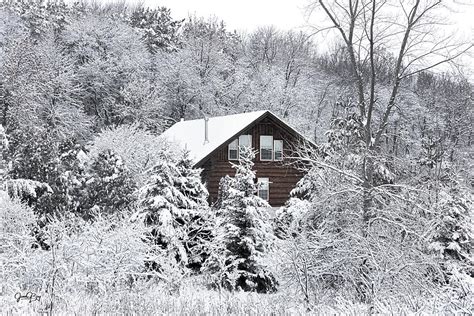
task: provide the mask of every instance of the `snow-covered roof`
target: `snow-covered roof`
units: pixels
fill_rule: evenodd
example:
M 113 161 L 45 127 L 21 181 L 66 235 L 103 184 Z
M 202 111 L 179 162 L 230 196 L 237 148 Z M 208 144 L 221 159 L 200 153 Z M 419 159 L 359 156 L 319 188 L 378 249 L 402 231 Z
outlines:
M 200 119 L 183 121 L 178 122 L 165 131 L 161 136 L 169 140 L 177 143 L 183 148 L 189 151 L 192 159 L 195 163 L 199 162 L 232 137 L 261 117 L 265 115 L 268 111 L 257 111 L 255 112 L 243 113 L 239 114 L 215 117 L 208 117 L 208 142 L 205 142 L 205 122 L 204 118 Z
M 225 143 L 238 135 L 242 131 L 256 121 L 268 115 L 270 115 L 287 126 L 296 133 L 302 135 L 287 125 L 278 117 L 269 111 L 260 111 L 208 118 L 208 142 L 205 142 L 205 118 L 200 119 L 183 121 L 178 122 L 165 131 L 161 136 L 170 141 L 175 142 L 184 149 L 188 150 L 195 164 L 199 164 L 204 159 L 215 150 Z

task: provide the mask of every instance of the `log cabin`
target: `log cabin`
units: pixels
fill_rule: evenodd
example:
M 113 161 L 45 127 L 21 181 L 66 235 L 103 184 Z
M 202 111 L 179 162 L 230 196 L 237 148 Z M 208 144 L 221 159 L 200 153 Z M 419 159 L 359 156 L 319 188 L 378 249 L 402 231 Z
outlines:
M 304 174 L 292 163 L 290 158 L 297 144 L 302 141 L 311 143 L 301 134 L 268 110 L 231 115 L 191 120 L 182 120 L 172 126 L 161 135 L 169 140 L 176 143 L 184 149 L 189 151 L 190 156 L 194 163 L 194 167 L 202 169 L 201 177 L 209 192 L 209 199 L 211 204 L 217 200 L 220 179 L 227 175 L 231 176 L 235 175 L 235 171 L 232 167 L 232 163 L 238 163 L 239 157 L 239 148 L 250 145 L 256 152 L 254 163 L 254 169 L 258 186 L 257 194 L 262 198 L 268 201 L 272 207 L 282 206 L 288 199 L 291 191 Z

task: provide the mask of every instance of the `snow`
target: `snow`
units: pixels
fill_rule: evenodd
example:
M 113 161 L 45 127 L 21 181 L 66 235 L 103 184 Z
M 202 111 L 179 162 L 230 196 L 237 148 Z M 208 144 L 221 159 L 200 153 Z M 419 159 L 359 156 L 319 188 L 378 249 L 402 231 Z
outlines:
M 52 188 L 48 184 L 33 180 L 29 179 L 10 179 L 5 182 L 5 185 L 10 196 L 16 198 L 22 198 L 26 197 L 31 198 L 37 198 L 37 194 L 36 190 L 38 189 L 43 190 L 48 193 L 53 193 Z
M 217 148 L 251 124 L 256 120 L 264 116 L 268 111 L 258 111 L 217 117 L 210 117 L 208 121 L 208 143 L 205 142 L 205 122 L 204 118 L 195 120 L 182 121 L 177 123 L 163 133 L 162 137 L 177 143 L 182 147 L 190 151 L 190 157 L 195 164 L 199 162 Z

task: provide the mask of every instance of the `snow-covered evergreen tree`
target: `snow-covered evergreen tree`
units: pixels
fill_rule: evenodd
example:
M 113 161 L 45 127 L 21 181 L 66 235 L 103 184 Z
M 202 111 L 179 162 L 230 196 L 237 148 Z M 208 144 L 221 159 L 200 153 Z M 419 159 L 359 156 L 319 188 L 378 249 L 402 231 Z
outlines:
M 235 178 L 226 178 L 221 188 L 225 188 L 229 191 L 220 193 L 221 198 L 220 207 L 217 211 L 217 233 L 214 241 L 215 247 L 206 263 L 204 270 L 209 272 L 215 276 L 217 284 L 231 289 L 241 289 L 246 291 L 271 292 L 276 290 L 277 283 L 275 277 L 266 269 L 261 260 L 265 252 L 269 249 L 272 239 L 271 228 L 264 209 L 270 207 L 268 203 L 256 195 L 257 187 L 255 180 L 255 173 L 252 169 L 255 153 L 249 148 L 245 148 L 241 155 L 239 164 L 232 164 L 236 171 Z
M 58 157 L 54 161 L 54 171 L 50 174 L 55 176 L 50 178 L 48 184 L 50 184 L 52 190 L 51 194 L 44 194 L 40 196 L 34 208 L 35 212 L 39 214 L 56 216 L 71 212 L 77 213 L 85 191 L 86 171 L 89 160 L 83 146 L 73 141 L 69 141 L 60 144 L 57 153 Z M 41 217 L 43 221 L 47 218 Z
M 141 7 L 137 7 L 132 13 L 130 17 L 130 24 L 134 27 L 142 31 L 142 37 L 151 53 L 155 53 L 161 49 L 167 51 L 176 51 L 180 44 L 180 39 L 178 35 L 178 29 L 180 28 L 182 21 L 174 21 L 171 16 L 170 10 L 164 7 L 160 7 L 153 9 Z
M 182 192 L 187 192 L 187 196 L 196 202 L 196 208 L 193 208 L 189 215 L 189 217 L 185 226 L 187 238 L 185 244 L 188 255 L 188 266 L 198 271 L 209 255 L 205 244 L 212 239 L 212 230 L 215 219 L 209 208 L 207 200 L 208 196 L 208 192 L 201 180 L 200 174 L 201 170 L 193 168 L 193 163 L 187 151 L 185 151 L 180 159 L 177 163 L 177 167 L 181 175 L 177 182 L 180 187 Z
M 190 152 L 184 151 L 179 159 L 176 164 L 177 169 L 180 175 L 176 180 L 176 183 L 179 188 L 181 192 L 184 192 L 188 199 L 195 205 L 190 209 L 196 209 L 201 208 L 207 206 L 208 192 L 201 180 L 200 174 L 202 170 L 193 168 L 193 162 L 188 153 Z
M 233 178 L 228 175 L 225 175 L 227 176 L 221 178 L 219 182 L 218 194 L 216 203 L 215 203 L 214 207 L 218 210 L 221 208 L 223 201 L 227 200 L 228 197 L 230 193 L 230 188 L 233 181 Z
M 0 3 L 0 8 L 8 10 L 17 14 L 24 22 L 28 28 L 31 36 L 34 37 L 40 37 L 51 28 L 57 32 L 61 31 L 66 23 L 67 24 L 70 12 L 69 8 L 63 0 L 52 1 L 40 0 L 35 1 L 23 0 L 14 0 L 16 1 L 7 0 Z
M 0 183 L 1 185 L 7 172 L 7 163 L 5 155 L 6 155 L 8 147 L 8 141 L 6 133 L 4 128 L 3 125 L 0 125 Z
M 85 197 L 81 204 L 81 211 L 86 218 L 91 215 L 91 212 L 98 212 L 110 214 L 130 210 L 135 198 L 134 193 L 136 189 L 133 181 L 127 169 L 122 162 L 122 158 L 109 149 L 100 153 L 93 162 L 89 170 L 90 174 L 85 184 Z
M 437 198 L 437 202 L 433 206 L 435 216 L 430 237 L 432 241 L 429 248 L 438 253 L 445 261 L 444 267 L 449 277 L 454 275 L 461 276 L 460 272 L 474 277 L 474 261 L 473 257 L 474 237 L 474 230 L 473 195 L 462 183 L 453 171 L 448 168 L 442 168 L 441 174 L 443 178 L 440 191 Z
M 5 187 L 8 194 L 11 198 L 20 200 L 31 205 L 32 204 L 37 201 L 40 196 L 45 193 L 53 193 L 51 188 L 48 184 L 33 180 L 27 179 L 10 179 L 5 182 Z
M 189 254 L 186 248 L 186 243 L 189 237 L 187 233 L 189 221 L 196 215 L 198 210 L 207 208 L 207 202 L 208 192 L 200 178 L 200 170 L 192 168 L 192 164 L 188 155 L 185 151 L 178 161 L 174 161 L 164 156 L 149 172 L 149 177 L 147 183 L 139 190 L 139 205 L 141 209 L 136 215 L 144 220 L 147 225 L 151 228 L 151 234 L 156 244 L 160 245 L 167 250 L 167 254 L 185 265 L 189 262 Z
M 213 240 L 215 231 L 214 230 L 216 217 L 214 213 L 210 211 L 208 207 L 206 207 L 194 212 L 186 226 L 185 225 L 187 238 L 185 245 L 188 253 L 188 267 L 194 271 L 199 272 L 203 265 L 210 255 L 210 244 Z

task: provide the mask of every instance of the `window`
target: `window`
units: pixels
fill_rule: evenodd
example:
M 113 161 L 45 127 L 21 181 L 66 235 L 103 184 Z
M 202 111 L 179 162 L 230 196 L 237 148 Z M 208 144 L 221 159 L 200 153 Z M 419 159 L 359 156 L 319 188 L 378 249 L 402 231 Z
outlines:
M 283 159 L 283 140 L 274 140 L 274 160 L 277 161 L 282 161 Z
M 260 137 L 260 160 L 269 161 L 273 160 L 273 136 L 267 136 L 263 135 L 261 136 Z
M 258 178 L 257 183 L 257 195 L 261 198 L 268 201 L 269 199 L 269 178 Z
M 230 143 L 228 147 L 228 159 L 231 160 L 238 160 L 238 139 L 236 139 Z
M 251 147 L 252 145 L 252 135 L 240 135 L 238 140 L 239 142 L 239 158 L 240 156 L 240 152 L 243 147 Z
M 228 159 L 231 160 L 238 160 L 240 156 L 241 149 L 244 147 L 251 147 L 252 145 L 252 135 L 240 135 L 238 139 L 236 139 L 229 144 L 228 149 Z

